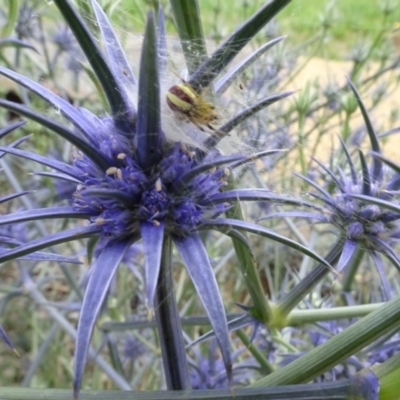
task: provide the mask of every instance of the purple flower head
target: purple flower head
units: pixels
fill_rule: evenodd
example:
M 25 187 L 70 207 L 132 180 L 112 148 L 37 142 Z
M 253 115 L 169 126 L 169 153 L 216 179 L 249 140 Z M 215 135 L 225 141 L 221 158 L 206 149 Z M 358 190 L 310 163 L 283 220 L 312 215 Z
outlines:
M 63 26 L 62 28 L 61 26 L 53 36 L 53 40 L 54 44 L 56 44 L 60 51 L 65 52 L 76 52 L 78 48 L 77 43 L 74 36 L 72 32 L 67 26 Z
M 78 44 L 71 30 L 68 26 L 63 26 L 58 28 L 58 29 L 52 38 L 53 43 L 57 46 L 57 51 L 52 62 L 54 66 L 58 61 L 60 56 L 64 53 L 66 54 L 65 64 L 67 69 L 75 73 L 74 80 L 78 79 L 76 75 L 84 69 L 83 64 L 84 60 L 84 56 L 78 45 Z M 76 85 L 76 82 L 73 83 Z
M 316 190 L 309 194 L 323 204 L 322 206 L 315 204 L 316 213 L 300 212 L 290 212 L 276 213 L 275 216 L 291 216 L 308 218 L 333 225 L 337 228 L 337 234 L 343 245 L 342 251 L 337 260 L 336 270 L 339 272 L 348 265 L 359 249 L 367 251 L 373 260 L 381 277 L 384 295 L 390 298 L 390 286 L 386 278 L 380 254 L 385 255 L 400 271 L 400 259 L 392 247 L 400 237 L 400 206 L 399 202 L 400 176 L 399 172 L 392 172 L 382 166 L 385 159 L 381 154 L 379 142 L 366 110 L 355 87 L 349 82 L 362 112 L 373 152 L 371 166 L 367 165 L 366 157 L 362 151 L 358 150 L 359 166 L 357 170 L 357 163 L 353 160 L 345 143 L 341 140 L 342 147 L 347 163 L 347 169 L 328 167 L 314 159 L 321 169 L 322 173 L 320 180 L 325 184 L 320 184 L 306 176 L 298 175 Z
M 342 170 L 335 171 L 329 170 L 332 183 L 334 187 L 331 193 L 313 183 L 320 193 L 311 194 L 323 201 L 325 221 L 337 227 L 344 244 L 343 250 L 337 266 L 338 273 L 350 262 L 358 247 L 368 251 L 373 259 L 382 277 L 383 277 L 383 269 L 380 257 L 377 253 L 381 253 L 388 257 L 396 266 L 400 267 L 400 261 L 393 248 L 398 239 L 400 226 L 400 212 L 395 212 L 386 206 L 389 204 L 399 206 L 399 199 L 396 192 L 399 178 L 397 173 L 385 173 L 384 168 L 377 177 L 373 178 L 373 168 L 367 167 L 364 155 L 359 152 L 362 175 L 357 174 L 355 166 L 348 156 L 349 169 L 351 173 L 349 178 Z M 387 297 L 389 294 L 387 282 L 382 281 Z M 348 150 L 344 147 L 347 156 Z
M 180 236 L 185 236 L 196 230 L 201 224 L 204 217 L 216 217 L 225 211 L 227 206 L 223 204 L 215 205 L 206 201 L 225 184 L 225 171 L 220 168 L 201 173 L 177 190 L 182 178 L 197 166 L 193 153 L 190 153 L 184 145 L 178 143 L 168 150 L 162 160 L 145 173 L 138 163 L 133 150 L 129 153 L 125 138 L 117 133 L 111 136 L 108 130 L 108 136 L 99 134 L 98 149 L 104 149 L 111 166 L 104 172 L 99 169 L 90 158 L 81 153 L 75 153 L 74 158 L 75 165 L 80 172 L 81 183 L 73 195 L 73 205 L 75 209 L 89 214 L 91 222 L 101 227 L 101 235 L 123 239 L 139 232 L 141 222 L 147 222 L 157 227 L 163 222 L 166 232 Z

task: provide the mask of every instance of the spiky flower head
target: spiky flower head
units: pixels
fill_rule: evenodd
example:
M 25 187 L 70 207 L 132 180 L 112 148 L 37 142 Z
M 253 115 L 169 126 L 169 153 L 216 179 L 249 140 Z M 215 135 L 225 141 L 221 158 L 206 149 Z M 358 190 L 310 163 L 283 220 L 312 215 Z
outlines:
M 303 217 L 334 225 L 337 229 L 337 233 L 342 244 L 342 251 L 336 255 L 337 272 L 341 271 L 352 261 L 357 251 L 365 251 L 369 253 L 376 265 L 382 280 L 382 285 L 386 296 L 390 298 L 390 286 L 387 281 L 381 259 L 379 254 L 384 254 L 400 271 L 400 259 L 393 247 L 400 237 L 400 210 L 399 203 L 400 173 L 383 169 L 383 161 L 387 161 L 381 154 L 379 141 L 372 125 L 365 107 L 355 87 L 349 82 L 352 90 L 355 95 L 366 125 L 373 155 L 371 165 L 367 164 L 366 157 L 362 151 L 358 149 L 359 167 L 352 158 L 344 141 L 340 139 L 347 166 L 346 171 L 339 167 L 329 168 L 314 158 L 314 160 L 321 168 L 324 176 L 320 179 L 325 183 L 321 184 L 305 176 L 298 175 L 315 189 L 310 195 L 322 202 L 322 207 L 316 204 L 314 213 L 302 212 L 290 212 L 276 213 L 270 216 L 292 216 Z

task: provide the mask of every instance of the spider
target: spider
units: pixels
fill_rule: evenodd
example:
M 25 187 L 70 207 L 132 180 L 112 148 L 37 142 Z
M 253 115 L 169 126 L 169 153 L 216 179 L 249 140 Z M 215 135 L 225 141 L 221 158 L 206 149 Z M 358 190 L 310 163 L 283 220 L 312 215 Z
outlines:
M 219 131 L 211 125 L 221 117 L 216 110 L 214 105 L 206 101 L 201 94 L 197 93 L 188 83 L 185 82 L 178 84 L 171 87 L 168 91 L 166 97 L 167 103 L 171 110 L 178 114 L 180 118 L 184 119 L 192 123 L 202 131 L 204 131 L 204 126 L 217 133 L 224 134 L 224 132 Z

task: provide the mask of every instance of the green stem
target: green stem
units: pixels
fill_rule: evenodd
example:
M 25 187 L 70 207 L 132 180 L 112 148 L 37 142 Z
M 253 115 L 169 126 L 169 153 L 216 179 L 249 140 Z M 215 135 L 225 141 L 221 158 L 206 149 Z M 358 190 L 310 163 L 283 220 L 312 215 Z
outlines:
M 367 315 L 385 303 L 375 303 L 371 304 L 339 307 L 324 309 L 296 310 L 291 311 L 280 328 L 287 326 L 294 326 L 322 321 L 360 317 Z M 152 327 L 156 327 L 156 321 L 144 319 L 143 320 L 120 322 L 109 321 L 102 324 L 99 328 L 106 332 L 116 332 L 121 331 L 143 329 Z M 210 326 L 210 322 L 207 316 L 192 316 L 190 317 L 180 317 L 180 324 L 184 326 Z M 227 314 L 228 321 L 243 315 L 241 314 Z M 291 351 L 296 350 L 292 346 Z M 270 326 L 271 330 L 275 328 Z
M 348 328 L 289 364 L 256 382 L 253 386 L 257 387 L 262 386 L 287 385 L 308 382 L 359 351 L 386 333 L 398 326 L 400 317 L 400 296 L 398 296 L 355 323 Z
M 262 388 L 240 388 L 235 390 L 233 396 L 231 390 L 227 389 L 219 390 L 199 390 L 179 392 L 175 391 L 140 391 L 92 390 L 81 390 L 79 400 L 130 400 L 134 399 L 147 400 L 202 400 L 206 399 L 211 400 L 281 400 L 285 399 L 300 400 L 368 400 L 367 396 L 359 392 L 359 388 L 365 386 L 364 381 L 348 379 L 334 382 L 302 385 L 297 385 Z M 71 391 L 68 389 L 58 389 L 9 388 L 3 388 L 0 388 L 0 398 L 3 400 L 71 400 Z
M 298 143 L 297 143 L 299 155 L 299 162 L 301 167 L 301 171 L 303 175 L 306 175 L 307 170 L 305 169 L 307 168 L 305 159 L 304 150 L 305 143 L 304 128 L 305 114 L 301 111 L 299 112 L 298 125 Z
M 380 380 L 380 385 L 379 400 L 391 400 L 396 398 L 400 392 L 400 382 L 399 378 L 400 368 L 400 353 L 396 354 L 382 364 L 372 366 L 371 370 L 373 371 Z
M 249 245 L 234 237 L 231 237 L 232 241 L 239 263 L 240 268 L 248 290 L 252 300 L 254 312 L 259 320 L 267 324 L 273 317 L 273 312 L 270 304 L 265 294 L 259 275 L 255 259 Z M 243 220 L 243 215 L 240 204 L 239 202 L 234 202 L 232 208 L 226 212 L 226 217 Z M 228 184 L 225 190 L 233 189 L 235 187 L 233 174 L 232 173 L 228 179 Z M 243 236 L 247 237 L 246 233 L 242 233 Z
M 361 317 L 369 314 L 386 303 L 375 303 L 371 304 L 353 306 L 349 306 L 319 309 L 301 310 L 293 310 L 287 318 L 286 326 L 294 326 L 309 323 L 313 323 L 321 321 L 325 321 L 350 318 Z
M 282 317 L 287 316 L 290 312 L 330 271 L 327 267 L 319 263 L 305 278 L 301 281 L 285 296 L 277 304 L 277 310 Z M 343 241 L 339 240 L 332 248 L 325 258 L 333 266 L 339 259 L 343 246 Z
M 250 340 L 248 336 L 243 330 L 240 329 L 236 331 L 237 335 L 249 351 L 264 370 L 267 374 L 268 374 L 273 372 L 275 368 L 273 366 L 267 359 L 264 355 L 254 344 L 250 342 Z
M 346 142 L 347 142 L 351 132 L 350 123 L 351 116 L 352 114 L 350 112 L 346 112 L 345 119 L 342 130 L 342 137 L 345 143 Z
M 8 0 L 8 14 L 6 20 L 5 18 L 6 23 L 2 27 L 0 35 L 2 38 L 7 37 L 11 35 L 15 25 L 18 18 L 19 5 L 20 1 L 21 0 Z
M 346 292 L 350 292 L 353 281 L 358 269 L 361 262 L 364 254 L 364 250 L 359 246 L 358 246 L 354 255 L 350 263 L 347 267 L 344 274 L 343 285 L 343 291 Z
M 174 293 L 172 271 L 172 245 L 170 237 L 166 236 L 163 243 L 162 258 L 155 299 L 155 314 L 163 362 L 167 385 L 168 390 L 187 390 L 191 389 L 190 381 L 186 357 L 185 346 L 182 333 L 179 314 Z

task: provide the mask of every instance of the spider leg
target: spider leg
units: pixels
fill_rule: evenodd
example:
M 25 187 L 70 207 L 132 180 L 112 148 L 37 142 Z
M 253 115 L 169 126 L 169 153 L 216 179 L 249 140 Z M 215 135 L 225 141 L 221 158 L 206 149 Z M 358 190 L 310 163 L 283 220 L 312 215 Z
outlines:
M 204 128 L 198 123 L 192 120 L 191 122 L 200 130 L 203 132 L 205 132 Z

